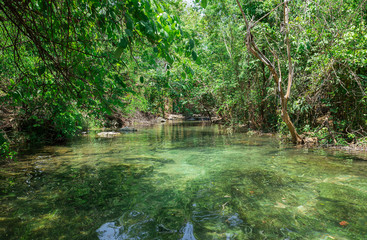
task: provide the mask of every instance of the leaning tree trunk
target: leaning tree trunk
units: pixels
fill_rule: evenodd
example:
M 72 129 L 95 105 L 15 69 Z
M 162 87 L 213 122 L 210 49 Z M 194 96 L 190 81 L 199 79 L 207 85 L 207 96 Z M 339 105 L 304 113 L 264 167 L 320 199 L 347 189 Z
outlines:
M 281 103 L 282 119 L 286 124 L 291 134 L 292 138 L 292 142 L 299 144 L 303 142 L 302 138 L 297 132 L 289 116 L 287 108 L 287 104 L 290 94 L 293 76 L 293 69 L 290 52 L 290 46 L 288 24 L 289 20 L 288 13 L 289 15 L 288 0 L 285 0 L 285 2 L 277 6 L 278 7 L 283 4 L 284 6 L 284 19 L 286 39 L 289 72 L 288 73 L 288 82 L 287 91 L 285 95 L 281 85 L 281 71 L 279 62 L 278 58 L 278 72 L 275 67 L 265 55 L 261 52 L 257 46 L 251 33 L 251 28 L 255 25 L 251 23 L 253 22 L 248 22 L 243 10 L 238 0 L 236 0 L 246 24 L 247 29 L 246 38 L 246 46 L 250 53 L 253 55 L 266 65 L 270 71 L 277 86 L 277 90 L 280 97 Z M 275 59 L 277 55 L 273 52 Z

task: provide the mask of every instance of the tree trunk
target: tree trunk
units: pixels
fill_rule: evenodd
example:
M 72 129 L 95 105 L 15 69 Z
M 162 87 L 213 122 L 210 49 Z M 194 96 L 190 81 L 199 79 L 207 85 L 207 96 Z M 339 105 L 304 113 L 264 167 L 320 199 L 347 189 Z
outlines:
M 289 72 L 288 73 L 288 81 L 287 92 L 285 95 L 281 83 L 281 71 L 278 59 L 278 72 L 275 67 L 265 55 L 261 52 L 257 46 L 251 33 L 251 28 L 253 27 L 252 22 L 248 22 L 243 10 L 238 0 L 236 0 L 246 24 L 247 29 L 246 38 L 246 46 L 250 53 L 256 57 L 268 67 L 272 75 L 274 80 L 277 87 L 281 102 L 282 119 L 286 124 L 291 134 L 293 143 L 299 144 L 303 142 L 302 138 L 297 132 L 288 114 L 287 108 L 287 104 L 290 94 L 293 76 L 293 69 L 290 52 L 290 46 L 288 26 L 289 17 L 288 16 L 289 11 L 288 4 L 288 0 L 284 2 L 284 20 L 285 28 L 287 51 Z M 277 58 L 274 52 L 273 53 L 275 58 Z M 278 8 L 281 4 L 277 6 Z
M 297 144 L 301 144 L 303 143 L 303 139 L 297 132 L 297 131 L 294 126 L 293 123 L 290 118 L 287 111 L 287 104 L 285 99 L 284 98 L 282 99 L 281 97 L 282 107 L 282 118 L 284 122 L 285 122 L 291 134 L 292 140 L 292 142 Z M 284 99 L 285 101 L 283 104 Z

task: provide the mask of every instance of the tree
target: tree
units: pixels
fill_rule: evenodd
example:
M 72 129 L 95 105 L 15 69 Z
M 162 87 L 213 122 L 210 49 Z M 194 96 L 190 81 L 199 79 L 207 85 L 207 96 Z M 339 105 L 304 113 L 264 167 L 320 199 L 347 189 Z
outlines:
M 169 8 L 165 2 L 145 0 L 141 1 L 130 0 L 124 1 L 69 0 L 53 1 L 14 1 L 6 0 L 0 2 L 0 68 L 0 101 L 5 102 L 2 106 L 5 110 L 0 112 L 0 129 L 14 128 L 31 132 L 57 132 L 58 138 L 75 134 L 82 124 L 82 111 L 99 118 L 111 113 L 117 107 L 126 107 L 124 95 L 135 94 L 134 87 L 136 74 L 132 76 L 131 69 L 139 68 L 139 56 L 135 55 L 137 46 L 142 49 L 149 49 L 169 64 L 175 60 L 174 51 L 171 47 L 173 42 L 181 37 L 180 20 L 169 12 Z M 16 124 L 9 125 L 6 119 L 9 114 L 15 114 Z
M 32 83 L 56 86 L 60 94 L 69 95 L 77 101 L 93 96 L 105 102 L 103 95 L 105 86 L 103 81 L 107 77 L 112 78 L 117 86 L 121 89 L 125 88 L 124 80 L 121 76 L 121 70 L 116 65 L 126 65 L 128 57 L 125 51 L 129 49 L 131 53 L 135 41 L 146 41 L 158 51 L 171 63 L 174 59 L 169 47 L 173 39 L 180 35 L 178 20 L 168 14 L 164 10 L 164 6 L 159 2 L 153 5 L 148 1 L 121 1 L 115 2 L 105 1 L 64 0 L 62 1 L 4 1 L 0 3 L 1 25 L 1 32 L 4 37 L 2 51 L 9 50 L 14 52 L 14 64 L 19 74 L 17 82 L 26 81 Z M 26 57 L 31 57 L 33 61 L 32 66 L 27 66 Z M 47 83 L 45 75 L 49 75 L 53 79 L 51 84 Z
M 302 143 L 303 139 L 298 133 L 294 125 L 289 116 L 287 106 L 290 95 L 293 78 L 293 68 L 291 55 L 290 51 L 289 28 L 288 26 L 289 22 L 289 13 L 288 0 L 285 1 L 277 6 L 276 9 L 283 4 L 284 10 L 284 24 L 285 40 L 287 48 L 288 66 L 288 83 L 286 92 L 285 94 L 282 85 L 282 76 L 280 67 L 279 58 L 278 61 L 278 71 L 272 62 L 268 59 L 258 47 L 255 42 L 255 39 L 251 32 L 251 30 L 261 19 L 256 22 L 248 21 L 240 3 L 236 0 L 246 24 L 247 31 L 246 32 L 246 46 L 250 53 L 257 58 L 268 67 L 276 84 L 281 103 L 282 119 L 286 124 L 290 132 L 294 143 Z M 271 50 L 276 60 L 278 58 L 275 52 L 274 50 Z M 270 14 L 270 12 L 264 16 L 264 17 Z

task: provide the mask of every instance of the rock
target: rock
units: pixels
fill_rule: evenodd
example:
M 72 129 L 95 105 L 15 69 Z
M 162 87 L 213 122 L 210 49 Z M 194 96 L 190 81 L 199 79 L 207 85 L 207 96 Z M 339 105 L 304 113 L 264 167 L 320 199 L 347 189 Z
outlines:
M 315 145 L 319 142 L 318 141 L 317 137 L 305 137 L 304 139 L 304 143 L 307 145 Z
M 196 119 L 192 117 L 191 117 L 185 120 L 189 121 L 196 121 Z
M 158 117 L 157 120 L 159 122 L 166 122 L 166 119 L 162 118 L 163 117 Z
M 97 134 L 100 138 L 101 137 L 110 138 L 121 134 L 118 132 L 101 132 Z
M 127 132 L 135 132 L 138 130 L 132 127 L 124 127 L 122 128 L 118 131 Z
M 178 231 L 174 230 L 168 228 L 162 224 L 159 224 L 157 227 L 157 231 L 161 233 L 174 233 Z
M 217 117 L 212 117 L 211 120 L 212 123 L 216 123 L 217 124 L 225 122 L 221 119 L 222 118 Z
M 179 114 L 168 114 L 166 117 L 167 120 L 184 120 L 185 118 L 183 115 Z
M 231 227 L 235 227 L 238 226 L 244 222 L 240 219 L 238 214 L 236 212 L 235 214 L 229 217 L 226 221 Z

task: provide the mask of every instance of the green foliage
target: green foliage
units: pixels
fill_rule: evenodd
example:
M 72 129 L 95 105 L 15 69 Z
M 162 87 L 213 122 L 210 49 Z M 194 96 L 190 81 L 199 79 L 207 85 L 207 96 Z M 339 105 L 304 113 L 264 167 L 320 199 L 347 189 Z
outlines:
M 13 111 L 17 117 L 11 129 L 28 133 L 30 140 L 48 139 L 52 141 L 65 139 L 74 135 L 87 127 L 87 118 L 100 119 L 116 110 L 129 112 L 133 109 L 147 110 L 147 104 L 145 98 L 139 105 L 133 102 L 131 107 L 125 100 L 132 94 L 136 96 L 131 99 L 142 99 L 140 89 L 135 87 L 137 83 L 144 84 L 144 77 L 136 78 L 136 69 L 145 63 L 140 61 L 147 49 L 155 49 L 149 61 L 162 61 L 169 67 L 176 59 L 175 52 L 171 50 L 172 44 L 182 36 L 180 21 L 177 17 L 169 13 L 170 7 L 167 3 L 159 1 L 137 1 L 131 0 L 114 3 L 107 1 L 66 0 L 46 2 L 42 1 L 33 1 L 25 3 L 7 1 L 0 3 L 0 38 L 1 48 L 0 60 L 3 64 L 0 67 L 1 100 L 5 101 L 6 112 Z M 142 72 L 155 67 L 150 65 L 143 68 Z M 1 123 L 0 129 L 8 127 L 5 123 Z
M 3 160 L 14 160 L 16 155 L 17 155 L 17 152 L 13 151 L 11 148 L 10 144 L 4 137 L 2 133 L 0 133 L 0 159 Z
M 189 115 L 196 113 L 209 116 L 218 116 L 232 125 L 240 125 L 250 129 L 283 132 L 283 126 L 280 122 L 279 101 L 276 87 L 267 67 L 247 52 L 244 39 L 246 28 L 237 5 L 231 1 L 197 1 L 189 3 L 176 1 L 141 1 L 129 0 L 120 2 L 73 0 L 44 2 L 36 0 L 22 4 L 16 1 L 7 1 L 0 3 L 0 66 L 0 101 L 4 102 L 5 112 L 1 118 L 9 119 L 12 112 L 16 116 L 11 127 L 0 120 L 0 129 L 10 128 L 31 134 L 31 139 L 37 139 L 39 135 L 56 140 L 61 140 L 77 134 L 81 129 L 86 129 L 90 118 L 102 123 L 105 117 L 118 113 L 128 117 L 136 110 L 164 116 L 168 112 L 177 112 Z M 366 134 L 367 124 L 367 39 L 366 10 L 362 0 L 345 1 L 340 5 L 338 0 L 290 1 L 290 25 L 291 54 L 294 65 L 294 78 L 288 106 L 289 114 L 298 129 L 316 132 L 325 143 L 342 142 L 352 142 Z M 282 22 L 283 9 L 276 0 L 241 1 L 244 13 L 255 22 L 259 20 L 252 30 L 257 46 L 274 63 L 279 65 L 285 88 L 288 69 Z M 329 127 L 317 120 L 326 116 L 331 120 Z M 329 128 L 327 132 L 321 131 L 325 127 Z
M 322 143 L 345 144 L 365 135 L 367 127 L 366 123 L 367 109 L 365 98 L 367 83 L 365 73 L 367 69 L 366 58 L 366 24 L 364 20 L 366 13 L 363 9 L 363 1 L 347 1 L 339 7 L 339 1 L 334 0 L 326 1 L 298 1 L 290 3 L 290 24 L 291 54 L 294 64 L 294 79 L 291 95 L 288 106 L 291 117 L 295 122 L 297 128 L 305 128 L 309 131 L 316 131 L 316 135 L 322 139 Z M 206 30 L 202 32 L 202 42 L 208 54 L 201 56 L 207 64 L 202 68 L 207 68 L 210 73 L 210 79 L 205 87 L 211 86 L 215 93 L 218 113 L 227 120 L 237 124 L 246 123 L 250 128 L 265 129 L 276 129 L 281 132 L 285 132 L 284 125 L 277 122 L 280 118 L 276 110 L 279 106 L 275 93 L 276 87 L 270 77 L 269 71 L 245 51 L 245 47 L 243 39 L 246 33 L 239 8 L 228 1 L 214 2 L 206 8 L 205 15 L 201 20 Z M 254 21 L 261 19 L 253 29 L 253 34 L 256 38 L 258 46 L 272 62 L 278 62 L 283 75 L 287 74 L 287 60 L 283 34 L 281 29 L 283 7 L 278 7 L 279 1 L 248 1 L 241 4 L 248 18 L 254 17 Z M 327 116 L 330 120 L 330 126 L 326 126 L 316 120 Z M 278 56 L 274 57 L 274 50 Z M 269 12 L 268 16 L 261 18 Z

